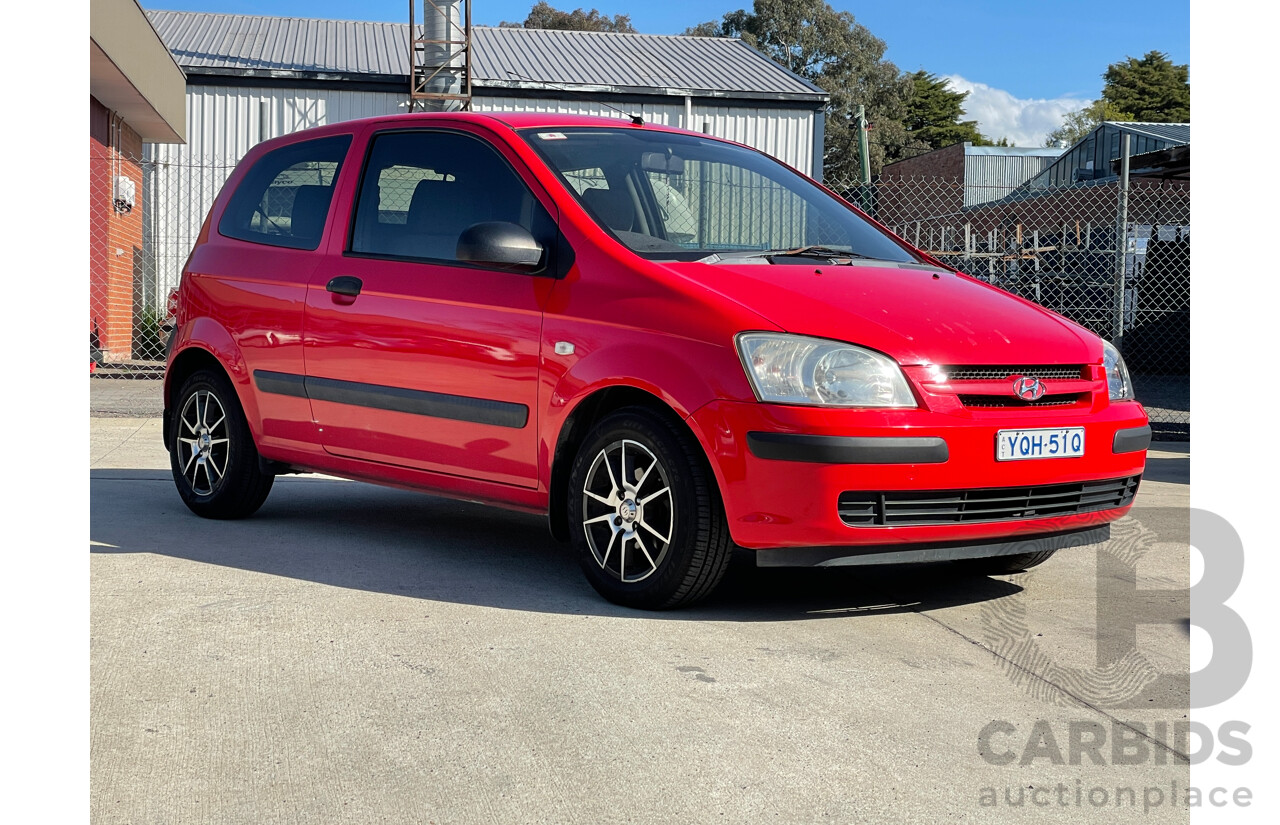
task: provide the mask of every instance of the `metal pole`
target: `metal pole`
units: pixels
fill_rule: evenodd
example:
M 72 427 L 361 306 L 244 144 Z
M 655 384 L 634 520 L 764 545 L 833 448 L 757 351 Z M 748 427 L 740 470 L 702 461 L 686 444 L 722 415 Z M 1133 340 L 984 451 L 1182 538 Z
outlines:
M 1130 166 L 1130 135 L 1126 132 L 1121 135 L 1121 173 L 1119 193 L 1117 237 L 1117 269 L 1113 310 L 1115 314 L 1113 326 L 1112 342 L 1118 346 L 1124 332 L 1125 287 L 1126 277 L 1127 236 Z
M 864 105 L 858 104 L 855 115 L 857 130 L 861 172 L 861 185 L 859 189 L 859 200 L 861 208 L 866 212 L 871 212 L 870 193 L 870 170 L 867 131 L 867 125 Z
M 859 150 L 862 182 L 864 186 L 870 184 L 870 169 L 868 151 L 867 125 L 864 105 L 859 104 L 856 110 L 856 121 L 858 132 Z
M 415 12 L 414 8 L 416 0 L 409 0 L 409 64 L 410 74 L 408 106 L 408 111 L 413 112 L 416 108 L 416 97 L 417 67 L 418 63 L 416 55 L 416 33 Z
M 466 99 L 463 107 L 465 111 L 472 111 L 473 96 L 472 81 L 472 34 L 471 1 L 467 0 L 465 7 L 465 17 L 464 44 L 465 52 L 464 61 L 466 80 L 466 86 L 465 91 Z

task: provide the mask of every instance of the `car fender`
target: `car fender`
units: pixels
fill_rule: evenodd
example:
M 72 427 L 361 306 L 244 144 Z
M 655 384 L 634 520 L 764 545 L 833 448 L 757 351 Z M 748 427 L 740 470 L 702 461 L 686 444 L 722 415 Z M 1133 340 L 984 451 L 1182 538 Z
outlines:
M 709 343 L 649 334 L 601 347 L 577 358 L 549 355 L 544 364 L 544 375 L 550 375 L 550 394 L 544 406 L 546 417 L 543 427 L 541 473 L 544 482 L 550 487 L 552 465 L 567 422 L 587 400 L 608 389 L 626 388 L 643 392 L 664 404 L 690 428 L 711 464 L 711 441 L 691 417 L 694 412 L 717 398 L 755 400 L 732 346 L 719 346 Z
M 173 353 L 169 368 L 192 349 L 199 349 L 213 356 L 225 371 L 231 382 L 252 432 L 257 437 L 261 432 L 259 409 L 251 385 L 252 377 L 242 351 L 228 330 L 216 320 L 207 316 L 202 316 L 191 320 L 181 326 L 173 344 Z M 165 398 L 168 399 L 181 388 L 170 385 L 171 370 L 166 370 L 165 381 Z

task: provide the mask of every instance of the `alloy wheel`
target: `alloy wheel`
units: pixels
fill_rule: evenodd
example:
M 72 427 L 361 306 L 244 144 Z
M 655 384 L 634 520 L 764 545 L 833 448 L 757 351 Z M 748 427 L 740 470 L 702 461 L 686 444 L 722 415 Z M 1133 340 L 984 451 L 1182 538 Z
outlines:
M 230 447 L 227 414 L 218 398 L 210 391 L 201 389 L 189 395 L 179 415 L 179 430 L 177 437 L 180 454 L 181 473 L 195 495 L 208 496 L 214 492 L 226 474 Z
M 609 444 L 596 455 L 587 473 L 582 494 L 582 526 L 591 552 L 602 570 L 624 583 L 640 582 L 656 572 L 669 550 L 676 524 L 675 504 L 666 471 L 655 454 L 637 440 L 623 439 Z

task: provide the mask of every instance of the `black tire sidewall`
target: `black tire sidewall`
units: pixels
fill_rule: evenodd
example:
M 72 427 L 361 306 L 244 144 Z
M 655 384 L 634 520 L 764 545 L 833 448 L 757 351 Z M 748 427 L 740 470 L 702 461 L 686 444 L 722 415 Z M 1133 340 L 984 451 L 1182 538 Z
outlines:
M 209 370 L 200 370 L 187 378 L 180 389 L 174 409 L 169 448 L 172 474 L 178 493 L 189 509 L 201 516 L 212 518 L 238 518 L 251 514 L 261 505 L 273 479 L 263 474 L 258 466 L 258 455 L 238 397 L 230 383 L 223 375 Z M 182 413 L 191 396 L 202 390 L 214 395 L 227 417 L 227 436 L 230 440 L 225 473 L 208 495 L 200 495 L 195 492 L 183 473 L 181 448 L 178 439 L 182 431 Z

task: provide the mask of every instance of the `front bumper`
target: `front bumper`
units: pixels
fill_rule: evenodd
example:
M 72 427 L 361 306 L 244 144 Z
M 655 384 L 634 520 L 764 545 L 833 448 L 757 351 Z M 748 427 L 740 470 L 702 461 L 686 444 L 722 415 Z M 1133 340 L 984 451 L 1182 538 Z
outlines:
M 913 545 L 906 548 L 897 546 L 821 547 L 776 548 L 756 550 L 756 564 L 761 567 L 794 567 L 863 566 L 950 561 L 1038 553 L 1101 543 L 1110 539 L 1110 524 L 1030 537 L 1010 541 L 960 542 L 944 542 Z
M 1147 418 L 1139 403 L 1122 402 L 1084 411 L 1002 410 L 960 416 L 923 410 L 852 411 L 718 400 L 695 411 L 690 420 L 707 450 L 722 491 L 731 534 L 738 545 L 755 550 L 782 548 L 865 548 L 871 553 L 931 547 L 982 547 L 1035 536 L 1069 533 L 1103 525 L 1123 515 L 1132 505 L 1067 515 L 907 526 L 850 526 L 841 519 L 837 500 L 846 491 L 946 491 L 1078 483 L 1141 475 L 1149 433 Z M 1085 427 L 1084 457 L 997 462 L 995 433 L 1002 429 Z M 980 550 L 970 555 L 994 555 Z

